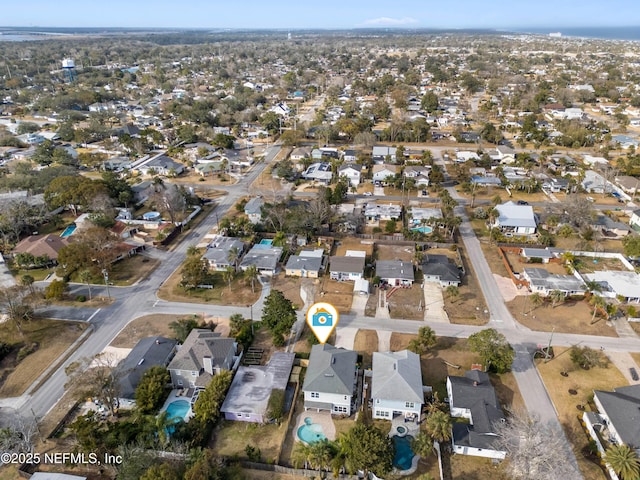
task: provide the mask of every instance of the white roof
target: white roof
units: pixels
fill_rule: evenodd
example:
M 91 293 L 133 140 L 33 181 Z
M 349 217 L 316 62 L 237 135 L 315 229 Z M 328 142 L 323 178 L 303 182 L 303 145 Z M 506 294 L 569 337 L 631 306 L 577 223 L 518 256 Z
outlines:
M 351 250 L 347 250 L 345 254 L 345 256 L 352 257 L 358 257 L 365 258 L 366 256 L 366 251 Z
M 640 275 L 634 272 L 626 271 L 597 271 L 593 273 L 585 275 L 589 280 L 604 284 L 606 283 L 616 295 L 621 295 L 628 298 L 640 298 Z
M 532 207 L 528 205 L 518 205 L 510 201 L 495 207 L 499 213 L 498 222 L 500 226 L 527 227 L 536 228 L 536 222 Z

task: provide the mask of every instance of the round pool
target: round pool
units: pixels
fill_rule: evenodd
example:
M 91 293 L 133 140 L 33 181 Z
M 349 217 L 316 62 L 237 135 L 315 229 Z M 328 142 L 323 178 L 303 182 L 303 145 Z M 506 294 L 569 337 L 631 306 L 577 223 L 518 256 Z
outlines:
M 403 426 L 397 426 L 396 431 L 397 429 L 398 436 L 402 436 L 406 435 L 407 431 L 407 429 Z
M 304 420 L 304 424 L 298 428 L 297 433 L 298 438 L 305 443 L 309 444 L 321 441 L 326 439 L 321 425 L 313 423 L 311 417 L 306 417 Z
M 160 220 L 161 214 L 158 212 L 153 211 L 143 214 L 143 220 L 152 221 L 156 221 Z

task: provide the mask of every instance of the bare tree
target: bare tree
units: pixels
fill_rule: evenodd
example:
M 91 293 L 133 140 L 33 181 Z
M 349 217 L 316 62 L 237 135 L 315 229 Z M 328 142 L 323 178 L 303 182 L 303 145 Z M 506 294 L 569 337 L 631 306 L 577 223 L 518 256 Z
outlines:
M 16 413 L 7 423 L 6 426 L 0 429 L 0 448 L 3 452 L 22 453 L 33 453 L 35 447 L 35 443 L 38 432 L 37 424 L 35 419 L 31 417 L 28 418 Z
M 506 451 L 507 468 L 511 477 L 515 479 L 528 480 L 547 478 L 548 479 L 578 478 L 577 466 L 570 461 L 573 455 L 561 429 L 552 425 L 543 423 L 537 416 L 528 414 L 524 412 L 516 412 L 511 415 L 507 421 L 498 425 L 496 429 L 498 438 L 494 445 L 496 449 Z

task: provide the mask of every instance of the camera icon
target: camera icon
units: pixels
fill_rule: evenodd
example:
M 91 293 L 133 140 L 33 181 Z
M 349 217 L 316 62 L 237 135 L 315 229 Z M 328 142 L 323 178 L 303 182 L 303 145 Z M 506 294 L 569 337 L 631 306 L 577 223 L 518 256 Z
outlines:
M 312 316 L 312 326 L 316 327 L 329 327 L 333 326 L 333 315 L 329 312 L 323 308 L 319 308 Z

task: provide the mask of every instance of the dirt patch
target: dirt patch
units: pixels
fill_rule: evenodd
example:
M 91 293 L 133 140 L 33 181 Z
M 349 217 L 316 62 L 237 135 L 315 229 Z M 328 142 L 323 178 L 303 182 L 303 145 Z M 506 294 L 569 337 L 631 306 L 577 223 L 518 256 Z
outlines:
M 459 295 L 455 297 L 444 294 L 444 307 L 451 323 L 477 325 L 485 325 L 489 320 L 488 315 L 483 312 L 486 310 L 486 304 L 474 270 L 468 258 L 464 249 L 460 248 L 460 254 L 466 274 L 462 276 L 462 281 L 458 289 Z
M 347 251 L 348 250 L 365 251 L 368 258 L 372 257 L 374 249 L 374 245 L 371 240 L 364 240 L 348 237 L 350 238 L 345 238 L 335 243 L 335 251 L 332 255 L 341 256 L 345 256 Z
M 395 291 L 388 299 L 389 310 L 392 318 L 399 318 L 411 320 L 418 320 L 422 321 L 424 318 L 424 293 L 420 283 L 415 283 L 409 288 L 401 288 Z
M 13 325 L 5 324 L 1 328 L 0 340 L 8 343 L 35 347 L 35 351 L 18 362 L 19 345 L 15 348 L 13 352 L 0 363 L 0 378 L 2 378 L 2 385 L 0 389 L 0 397 L 4 398 L 9 397 L 19 396 L 51 365 L 61 356 L 64 352 L 83 332 L 87 328 L 87 324 L 81 323 L 42 319 L 25 323 L 23 327 L 24 337 L 20 336 Z
M 278 290 L 282 292 L 286 298 L 290 300 L 296 307 L 301 308 L 303 307 L 304 303 L 300 295 L 301 279 L 296 277 L 286 277 L 284 272 L 280 272 L 278 275 L 274 276 L 271 282 L 271 288 L 274 290 Z
M 133 348 L 140 339 L 152 336 L 163 336 L 169 338 L 173 338 L 175 334 L 169 325 L 172 322 L 185 317 L 185 315 L 177 315 L 160 314 L 156 315 L 147 315 L 131 321 L 111 342 L 110 346 L 120 348 Z
M 347 313 L 350 311 L 353 299 L 353 294 L 354 282 L 343 282 L 332 280 L 328 277 L 324 277 L 316 295 L 316 302 L 326 302 L 334 305 L 339 312 L 343 313 Z
M 614 326 L 609 326 L 605 320 L 596 318 L 596 322 L 591 325 L 592 309 L 586 301 L 569 300 L 555 307 L 548 303 L 534 308 L 527 295 L 516 297 L 513 301 L 506 303 L 509 310 L 518 322 L 533 330 L 549 332 L 553 330 L 560 333 L 580 333 L 588 335 L 618 337 Z
M 388 245 L 384 245 L 376 244 L 376 260 L 392 260 L 413 261 L 415 256 L 415 248 L 411 246 Z
M 243 276 L 240 271 L 231 282 L 231 287 L 224 280 L 221 272 L 214 272 L 212 276 L 214 288 L 210 289 L 196 289 L 187 291 L 179 286 L 181 279 L 180 267 L 163 283 L 158 292 L 158 297 L 167 301 L 226 305 L 247 306 L 256 302 L 260 296 L 261 288 L 257 281 L 253 292 L 250 283 Z
M 615 258 L 599 258 L 585 257 L 575 257 L 578 264 L 578 271 L 581 273 L 592 273 L 596 271 L 616 270 L 617 271 L 628 271 L 619 259 Z
M 355 337 L 353 349 L 363 356 L 363 368 L 370 368 L 372 364 L 372 353 L 378 351 L 378 336 L 376 330 L 359 330 Z
M 558 413 L 559 419 L 572 446 L 577 458 L 580 468 L 586 479 L 596 479 L 600 480 L 605 478 L 599 466 L 586 459 L 581 452 L 588 443 L 589 438 L 580 424 L 581 411 L 577 409 L 577 405 L 583 405 L 587 411 L 591 411 L 590 401 L 594 389 L 603 390 L 608 390 L 629 384 L 624 377 L 616 367 L 611 364 L 606 368 L 594 368 L 587 370 L 576 368 L 571 361 L 568 353 L 569 349 L 562 347 L 554 347 L 555 355 L 554 359 L 546 363 L 541 360 L 537 360 L 537 367 Z M 560 372 L 569 372 L 567 377 L 562 376 Z M 568 390 L 575 390 L 578 394 L 572 395 Z
M 511 252 L 504 252 L 512 268 L 515 273 L 521 273 L 524 268 L 538 268 L 543 269 L 553 274 L 566 275 L 568 274 L 564 265 L 557 263 L 529 263 L 526 258 Z

